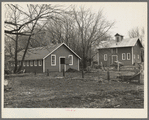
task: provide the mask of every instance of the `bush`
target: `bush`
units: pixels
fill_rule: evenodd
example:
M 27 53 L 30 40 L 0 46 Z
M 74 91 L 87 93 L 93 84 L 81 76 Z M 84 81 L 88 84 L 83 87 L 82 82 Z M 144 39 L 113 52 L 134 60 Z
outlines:
M 94 68 L 97 69 L 101 69 L 101 65 L 94 65 Z
M 70 68 L 65 72 L 77 72 L 79 71 L 71 68 Z
M 9 70 L 6 70 L 5 68 L 5 74 L 8 74 L 6 75 L 13 73 Z
M 86 70 L 87 72 L 91 72 L 91 66 L 87 66 Z

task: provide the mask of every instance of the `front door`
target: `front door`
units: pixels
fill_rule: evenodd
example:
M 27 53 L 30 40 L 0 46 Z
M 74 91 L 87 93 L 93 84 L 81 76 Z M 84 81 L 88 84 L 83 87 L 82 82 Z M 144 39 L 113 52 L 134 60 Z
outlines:
M 112 58 L 112 63 L 113 63 L 118 60 L 118 59 L 117 55 L 113 55 Z
M 61 73 L 64 69 L 66 71 L 65 58 L 64 57 L 60 57 L 59 60 L 60 60 L 59 65 L 59 70 Z

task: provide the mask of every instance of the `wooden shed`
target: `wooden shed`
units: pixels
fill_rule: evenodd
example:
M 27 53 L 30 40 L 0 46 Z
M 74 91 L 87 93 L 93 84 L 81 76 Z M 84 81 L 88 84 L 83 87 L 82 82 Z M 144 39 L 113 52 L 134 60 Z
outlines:
M 48 45 L 50 46 L 40 47 L 28 49 L 28 51 L 26 55 L 24 60 L 22 69 L 25 69 L 26 72 L 46 72 L 47 70 L 52 71 L 57 71 L 62 72 L 63 68 L 65 71 L 71 68 L 79 71 L 79 66 L 80 60 L 81 58 L 68 46 L 64 43 L 60 43 L 62 44 Z M 22 56 L 24 52 L 24 50 L 23 50 L 18 53 L 18 68 L 21 63 Z M 9 62 L 9 66 L 12 70 L 14 67 L 14 60 L 10 60 Z
M 120 62 L 127 66 L 132 65 L 136 62 L 139 63 L 143 62 L 142 61 L 141 57 L 142 59 L 141 49 L 143 49 L 143 46 L 139 38 L 133 38 L 123 39 L 123 36 L 118 34 L 118 32 L 115 36 L 116 40 L 111 42 L 109 41 L 108 41 L 104 43 L 98 47 L 99 55 L 99 64 L 101 64 L 105 66 L 110 66 L 108 65 L 115 63 L 113 62 L 118 61 Z

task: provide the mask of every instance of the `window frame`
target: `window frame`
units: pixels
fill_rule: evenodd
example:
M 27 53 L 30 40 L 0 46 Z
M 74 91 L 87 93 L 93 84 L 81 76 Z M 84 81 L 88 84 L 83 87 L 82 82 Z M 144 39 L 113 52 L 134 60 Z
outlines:
M 23 66 L 26 66 L 26 63 L 25 65 L 26 61 L 23 61 Z
M 51 56 L 51 66 L 56 66 L 56 56 L 57 55 L 53 54 Z M 55 57 L 54 61 L 55 61 L 54 65 L 52 62 L 52 57 L 54 56 Z
M 130 58 L 130 53 L 127 53 L 127 60 L 130 60 L 131 56 Z M 128 57 L 129 54 L 129 59 Z
M 30 61 L 30 66 L 32 67 L 34 63 L 33 64 L 33 60 Z M 31 63 L 32 63 L 32 64 L 31 65 Z
M 37 66 L 37 60 L 34 60 L 34 66 Z M 36 63 L 36 64 L 35 65 L 35 63 Z
M 30 66 L 30 65 L 29 61 L 26 61 L 26 66 Z
M 38 62 L 38 66 L 42 66 L 42 60 L 39 60 Z
M 107 54 L 104 54 L 104 61 L 107 61 Z M 105 58 L 106 58 L 106 59 L 105 60 Z
M 72 63 L 69 63 L 69 65 L 73 65 L 73 55 L 69 55 L 68 58 L 72 57 L 70 58 L 72 58 Z
M 126 60 L 126 54 L 124 53 L 122 53 L 122 60 Z
M 137 55 L 137 58 L 140 59 L 140 55 Z

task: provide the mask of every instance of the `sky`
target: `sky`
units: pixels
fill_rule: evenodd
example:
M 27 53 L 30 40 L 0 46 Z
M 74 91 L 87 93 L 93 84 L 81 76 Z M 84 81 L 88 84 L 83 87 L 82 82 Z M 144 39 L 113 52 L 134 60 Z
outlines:
M 108 20 L 112 22 L 113 21 L 115 21 L 115 23 L 114 27 L 110 30 L 110 34 L 114 37 L 115 34 L 118 33 L 124 36 L 124 38 L 128 38 L 128 31 L 132 29 L 133 28 L 139 27 L 141 29 L 143 26 L 145 30 L 146 33 L 147 25 L 147 3 L 145 2 L 81 2 L 83 3 L 79 2 L 81 3 L 64 3 L 65 5 L 68 4 L 77 4 L 79 6 L 83 5 L 84 6 L 91 9 L 91 11 L 96 12 L 97 12 L 101 9 L 103 9 L 103 14 L 107 19 Z
M 118 33 L 124 36 L 124 38 L 128 38 L 128 31 L 132 29 L 133 28 L 139 27 L 141 29 L 143 26 L 145 29 L 145 33 L 147 30 L 147 2 L 47 2 L 44 4 L 62 5 L 66 6 L 66 7 L 74 4 L 78 6 L 83 6 L 86 8 L 90 8 L 91 11 L 95 13 L 96 13 L 100 10 L 103 9 L 103 14 L 106 18 L 107 20 L 112 22 L 115 21 L 115 25 L 114 26 L 110 31 L 111 36 L 115 37 L 113 36 L 117 33 Z M 23 6 L 24 4 L 28 4 L 30 3 L 25 3 L 21 2 L 23 3 L 18 3 Z M 38 3 L 40 4 L 42 4 L 42 2 Z M 33 3 L 35 4 L 35 2 Z M 39 2 L 36 2 L 37 3 Z
M 113 36 L 117 33 L 118 33 L 124 36 L 124 38 L 128 38 L 128 31 L 129 31 L 133 28 L 139 27 L 140 29 L 144 27 L 146 34 L 147 28 L 147 2 L 68 2 L 70 3 L 66 2 L 64 3 L 60 2 L 62 3 L 52 3 L 55 4 L 60 4 L 68 6 L 72 4 L 76 4 L 78 6 L 82 6 L 82 5 L 86 8 L 90 8 L 92 12 L 98 13 L 97 12 L 101 9 L 103 9 L 103 14 L 109 22 L 110 21 L 115 21 L 115 25 L 114 26 L 110 31 L 111 36 L 115 37 Z

